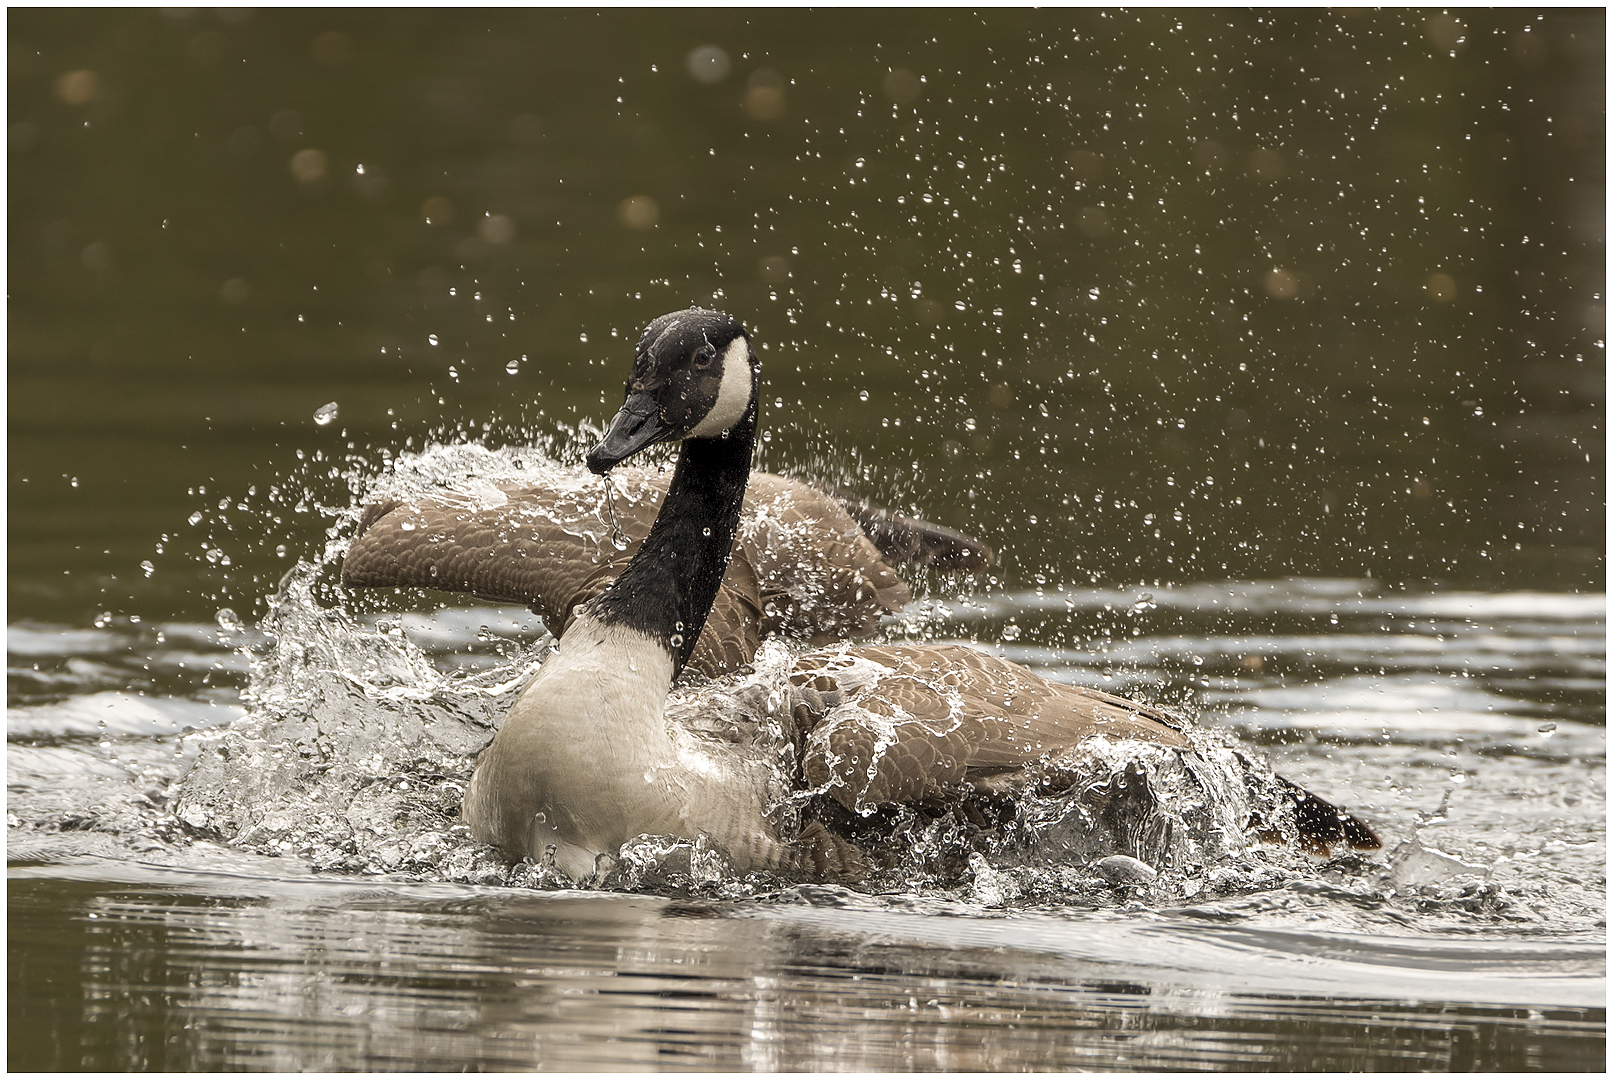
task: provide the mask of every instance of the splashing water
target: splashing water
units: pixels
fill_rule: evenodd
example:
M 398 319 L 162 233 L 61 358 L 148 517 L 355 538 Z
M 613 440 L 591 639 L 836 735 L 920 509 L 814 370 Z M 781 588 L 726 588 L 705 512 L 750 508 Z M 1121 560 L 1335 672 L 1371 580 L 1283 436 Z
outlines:
M 499 665 L 473 673 L 444 673 L 389 619 L 367 628 L 340 609 L 320 608 L 313 590 L 320 568 L 302 561 L 282 581 L 253 653 L 247 714 L 225 729 L 201 737 L 196 764 L 180 785 L 173 812 L 192 833 L 264 855 L 294 856 L 322 871 L 405 874 L 436 880 L 559 885 L 564 879 L 538 866 L 506 867 L 495 854 L 474 844 L 456 812 L 477 755 L 505 710 L 536 671 L 550 642 L 542 638 Z M 1254 812 L 1279 820 L 1284 813 L 1270 773 L 1210 735 L 1203 751 L 1182 753 L 1125 741 L 1089 740 L 1078 757 L 1064 757 L 1027 773 L 1010 811 L 1001 800 L 966 804 L 937 814 L 906 807 L 874 810 L 850 829 L 881 865 L 866 888 L 945 888 L 976 878 L 1008 899 L 1065 894 L 1091 899 L 1144 890 L 1156 900 L 1246 889 L 1303 872 L 1306 861 L 1278 845 L 1251 843 L 1243 826 Z M 794 790 L 792 742 L 783 677 L 795 654 L 774 640 L 760 651 L 753 669 L 731 678 L 679 685 L 668 702 L 668 719 L 699 738 L 738 747 L 771 772 L 775 811 L 782 822 L 803 812 L 831 816 L 818 790 Z M 619 888 L 696 887 L 739 883 L 710 841 L 652 837 L 631 843 L 602 869 L 602 883 Z M 1253 859 L 1260 869 L 1239 871 L 1228 860 Z M 1131 861 L 1130 872 L 1116 873 L 1115 854 Z
M 711 682 L 689 677 L 670 696 L 666 716 L 697 738 L 741 748 L 770 772 L 776 822 L 786 836 L 808 817 L 822 820 L 863 846 L 875 868 L 855 889 L 864 893 L 910 893 L 986 906 L 1151 904 L 1220 917 L 1306 921 L 1323 909 L 1335 925 L 1375 931 L 1522 918 L 1528 866 L 1449 852 L 1434 838 L 1446 818 L 1438 811 L 1390 836 L 1388 855 L 1308 854 L 1297 844 L 1293 810 L 1269 764 L 1223 729 L 1196 727 L 1190 752 L 1094 737 L 1071 754 L 1027 770 L 1011 787 L 949 806 L 879 807 L 854 815 L 796 778 L 798 747 L 784 675 L 797 653 L 783 642 L 768 641 L 749 670 Z M 158 835 L 177 845 L 206 839 L 256 854 L 298 859 L 318 870 L 550 888 L 575 885 L 547 867 L 508 865 L 472 840 L 457 811 L 477 754 L 552 644 L 542 632 L 504 641 L 496 655 L 478 655 L 447 626 L 468 619 L 485 640 L 486 609 L 445 609 L 432 619 L 388 614 L 369 622 L 329 580 L 346 545 L 339 522 L 320 563 L 301 562 L 287 574 L 256 632 L 221 614 L 221 625 L 251 662 L 245 714 L 229 725 L 185 737 L 196 764 L 172 790 L 171 815 L 185 835 Z M 779 888 L 776 875 L 735 875 L 721 850 L 703 838 L 642 837 L 600 864 L 596 883 L 609 888 L 740 897 Z M 372 498 L 460 490 L 562 471 L 533 450 L 435 446 L 399 456 L 384 473 L 354 484 Z M 1024 619 L 1060 598 L 1024 596 L 985 601 L 965 599 L 919 621 L 890 619 L 887 637 L 942 636 L 1000 608 Z M 600 541 L 609 534 L 603 507 L 595 500 L 583 526 Z M 1190 589 L 1177 599 L 1160 594 L 1150 602 L 1193 606 L 1199 599 Z M 1136 598 L 1103 595 L 1089 602 L 1123 609 Z M 1287 606 L 1302 612 L 1320 602 L 1302 596 Z M 1016 645 L 1025 660 L 1036 662 L 1036 645 Z M 1207 638 L 1180 648 L 1205 653 Z M 360 498 L 341 519 L 356 520 Z
M 438 880 L 558 883 L 554 873 L 531 867 L 506 868 L 494 853 L 474 845 L 456 813 L 477 754 L 500 718 L 535 672 L 550 642 L 543 637 L 482 670 L 443 673 L 403 632 L 395 616 L 366 627 L 343 608 L 321 608 L 316 589 L 324 568 L 301 561 L 286 576 L 252 645 L 248 713 L 226 729 L 198 737 L 197 762 L 179 786 L 172 811 L 191 833 L 265 855 L 295 856 L 321 871 L 407 874 Z M 867 886 L 950 888 L 973 875 L 1010 875 L 1016 896 L 1062 891 L 1087 896 L 1137 890 L 1142 874 L 1117 874 L 1100 860 L 1118 853 L 1157 873 L 1147 890 L 1157 898 L 1195 896 L 1210 873 L 1232 856 L 1257 858 L 1265 875 L 1302 869 L 1303 859 L 1252 841 L 1244 826 L 1262 815 L 1292 842 L 1292 823 L 1268 771 L 1226 745 L 1226 736 L 1206 733 L 1200 750 L 1185 754 L 1130 742 L 1090 739 L 1081 752 L 1027 771 L 1015 792 L 935 812 L 916 808 L 867 808 L 860 820 L 841 822 L 879 865 Z M 775 640 L 763 647 L 750 671 L 711 683 L 692 679 L 673 691 L 667 720 L 702 738 L 738 747 L 770 774 L 775 812 L 787 835 L 805 812 L 831 821 L 845 814 L 819 791 L 800 788 L 793 775 L 798 736 L 791 727 L 784 675 L 795 653 Z M 734 879 L 700 843 L 661 837 L 633 845 L 604 870 L 606 882 L 622 887 L 677 881 L 688 887 Z M 220 626 L 233 636 L 242 633 L 237 619 L 221 611 Z

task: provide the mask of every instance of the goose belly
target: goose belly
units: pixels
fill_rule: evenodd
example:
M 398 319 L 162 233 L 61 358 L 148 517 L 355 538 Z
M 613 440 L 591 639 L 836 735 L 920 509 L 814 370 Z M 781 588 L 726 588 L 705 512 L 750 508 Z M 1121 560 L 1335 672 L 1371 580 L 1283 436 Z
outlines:
M 737 758 L 667 726 L 664 707 L 672 676 L 672 659 L 654 638 L 621 626 L 606 627 L 578 620 L 512 709 L 479 764 L 466 795 L 463 815 L 480 841 L 500 847 L 511 858 L 549 859 L 575 879 L 592 875 L 598 854 L 612 854 L 638 834 L 669 835 L 692 840 L 704 833 L 726 847 L 740 870 L 777 864 L 780 851 L 763 816 L 763 791 Z

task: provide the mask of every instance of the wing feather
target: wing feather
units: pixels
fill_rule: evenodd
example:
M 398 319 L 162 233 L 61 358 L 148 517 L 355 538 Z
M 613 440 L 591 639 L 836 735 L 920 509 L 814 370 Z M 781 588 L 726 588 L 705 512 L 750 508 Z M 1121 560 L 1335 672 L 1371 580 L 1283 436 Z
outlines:
M 603 592 L 638 550 L 664 499 L 669 474 L 647 469 L 613 471 L 616 517 L 629 544 L 619 551 L 612 542 L 603 484 L 581 474 L 559 473 L 539 484 L 470 486 L 409 500 L 392 500 L 367 507 L 343 565 L 343 584 L 351 588 L 420 587 L 471 594 L 484 599 L 529 606 L 557 636 L 562 636 L 576 606 Z M 781 632 L 817 644 L 869 631 L 886 612 L 898 610 L 910 599 L 909 590 L 838 501 L 805 484 L 763 472 L 752 475 L 733 558 L 690 665 L 711 676 L 749 663 L 762 635 Z
M 920 801 L 959 794 L 964 783 L 1028 765 L 1071 748 L 1092 735 L 1136 739 L 1174 748 L 1190 745 L 1178 724 L 1162 710 L 1100 691 L 1049 682 L 1021 666 L 960 645 L 894 645 L 841 648 L 803 655 L 791 675 L 792 685 L 811 688 L 828 707 L 806 737 L 802 762 L 807 780 L 855 811 L 889 803 Z

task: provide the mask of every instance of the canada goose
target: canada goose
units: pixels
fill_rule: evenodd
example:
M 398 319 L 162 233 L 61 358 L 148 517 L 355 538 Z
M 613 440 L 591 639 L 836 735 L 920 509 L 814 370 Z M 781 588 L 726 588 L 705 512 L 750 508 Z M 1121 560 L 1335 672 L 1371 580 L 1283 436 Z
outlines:
M 426 587 L 530 606 L 560 639 L 578 607 L 603 591 L 635 556 L 666 496 L 670 476 L 655 469 L 622 469 L 612 473 L 612 495 L 590 474 L 556 467 L 517 484 L 469 486 L 414 500 L 389 499 L 366 507 L 343 563 L 342 580 L 347 588 Z M 715 605 L 688 663 L 703 675 L 716 676 L 750 663 L 761 639 L 775 633 L 816 646 L 871 632 L 881 615 L 901 610 L 912 596 L 890 564 L 927 565 L 946 570 L 979 570 L 991 564 L 991 548 L 951 529 L 889 511 L 854 496 L 831 494 L 797 480 L 758 471 L 749 476 L 738 533 Z M 613 527 L 621 530 L 621 549 L 610 539 Z
M 746 331 L 727 314 L 690 308 L 654 319 L 638 343 L 624 404 L 586 461 L 600 475 L 659 441 L 682 441 L 679 459 L 649 535 L 609 586 L 577 608 L 560 644 L 519 698 L 477 764 L 461 812 L 478 840 L 494 845 L 510 858 L 549 862 L 579 881 L 594 875 L 599 860 L 641 834 L 710 839 L 723 848 L 735 870 L 776 869 L 816 878 L 854 878 L 866 869 L 860 850 L 814 819 L 792 835 L 779 814 L 781 805 L 810 787 L 859 815 L 892 803 L 932 802 L 1011 788 L 1011 779 L 1098 734 L 1191 752 L 1183 727 L 1160 710 L 1102 692 L 1049 682 L 1020 666 L 959 645 L 839 646 L 801 655 L 788 673 L 750 698 L 753 712 L 783 719 L 781 740 L 714 739 L 667 715 L 668 696 L 716 605 L 737 533 L 757 433 L 759 365 Z M 1365 825 L 1301 791 L 1294 799 L 1303 834 L 1373 848 L 1378 840 Z M 504 541 L 494 536 L 475 548 L 486 553 Z

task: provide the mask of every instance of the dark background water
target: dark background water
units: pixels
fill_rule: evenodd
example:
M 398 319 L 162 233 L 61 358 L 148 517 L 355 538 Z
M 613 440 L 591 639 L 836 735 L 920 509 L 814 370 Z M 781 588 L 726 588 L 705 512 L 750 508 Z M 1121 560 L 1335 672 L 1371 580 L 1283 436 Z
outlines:
M 482 435 L 492 444 L 552 436 L 612 412 L 636 331 L 657 313 L 692 302 L 725 306 L 757 333 L 768 383 L 766 464 L 823 474 L 981 535 L 1004 551 L 1003 584 L 1212 580 L 1299 574 L 1600 591 L 1603 582 L 1605 16 L 1600 10 L 1429 12 L 650 12 L 208 11 L 9 11 L 9 617 L 83 626 L 100 613 L 207 619 L 222 602 L 255 612 L 268 584 L 327 527 L 319 503 L 346 505 L 350 455 L 371 471 L 408 442 Z

